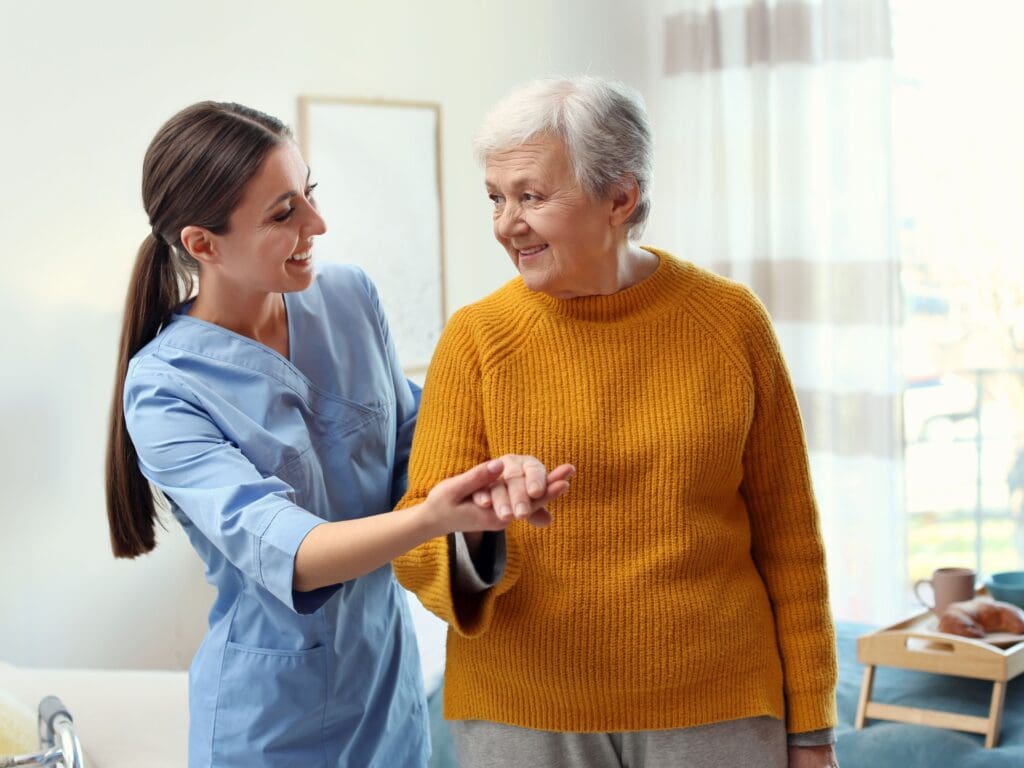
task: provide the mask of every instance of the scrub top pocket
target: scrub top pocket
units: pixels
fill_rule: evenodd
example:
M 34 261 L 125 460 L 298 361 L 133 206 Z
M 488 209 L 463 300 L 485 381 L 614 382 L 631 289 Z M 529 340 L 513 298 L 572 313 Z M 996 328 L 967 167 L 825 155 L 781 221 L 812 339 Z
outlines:
M 321 646 L 305 650 L 289 651 L 250 647 L 228 642 L 225 648 L 213 734 L 213 764 L 219 768 L 252 768 L 252 754 L 262 755 L 261 765 L 270 768 L 289 766 L 327 766 L 323 730 L 326 699 L 326 649 Z

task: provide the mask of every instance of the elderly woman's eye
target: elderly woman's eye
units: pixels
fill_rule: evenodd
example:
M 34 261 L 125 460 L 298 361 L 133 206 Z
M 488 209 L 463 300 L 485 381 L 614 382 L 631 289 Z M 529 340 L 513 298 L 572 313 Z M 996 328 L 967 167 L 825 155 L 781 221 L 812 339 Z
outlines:
M 494 194 L 489 194 L 488 197 L 491 201 L 496 207 L 500 205 L 503 201 L 503 199 L 500 195 Z
M 287 220 L 292 214 L 294 210 L 293 208 L 289 208 L 288 210 L 279 215 L 273 217 L 273 220 L 279 222 L 283 222 Z
M 317 187 L 319 183 L 315 183 L 308 186 L 305 192 L 305 196 L 308 200 L 313 201 L 314 197 L 314 191 Z

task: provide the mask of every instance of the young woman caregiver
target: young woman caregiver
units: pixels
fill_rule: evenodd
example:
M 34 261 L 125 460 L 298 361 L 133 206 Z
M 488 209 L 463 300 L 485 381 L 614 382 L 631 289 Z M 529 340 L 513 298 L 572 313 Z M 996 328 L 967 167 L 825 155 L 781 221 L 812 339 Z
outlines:
M 185 109 L 162 126 L 145 155 L 142 196 L 152 229 L 138 253 L 127 296 L 107 458 L 108 513 L 114 554 L 131 558 L 154 548 L 155 496 L 164 496 L 206 565 L 207 578 L 217 589 L 206 636 L 190 668 L 190 766 L 424 766 L 431 750 L 418 654 L 404 597 L 388 561 L 428 539 L 458 531 L 501 530 L 518 518 L 542 525 L 549 519 L 545 505 L 567 490 L 572 467 L 561 466 L 550 474 L 532 457 L 506 456 L 440 482 L 417 509 L 389 512 L 403 493 L 418 398 L 401 373 L 375 287 L 359 269 L 340 265 L 313 271 L 311 244 L 326 228 L 313 200 L 310 173 L 286 127 L 275 118 L 236 104 L 203 102 Z

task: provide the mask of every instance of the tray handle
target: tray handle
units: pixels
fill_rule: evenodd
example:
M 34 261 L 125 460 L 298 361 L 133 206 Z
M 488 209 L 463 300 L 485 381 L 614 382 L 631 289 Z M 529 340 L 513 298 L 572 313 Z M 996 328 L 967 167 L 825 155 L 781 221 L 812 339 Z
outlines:
M 864 636 L 860 640 L 859 650 L 868 649 L 875 655 L 881 654 L 890 655 L 896 658 L 908 653 L 936 656 L 955 656 L 965 659 L 991 660 L 993 655 L 1002 656 L 1001 650 L 980 640 L 935 633 L 908 631 L 890 631 Z

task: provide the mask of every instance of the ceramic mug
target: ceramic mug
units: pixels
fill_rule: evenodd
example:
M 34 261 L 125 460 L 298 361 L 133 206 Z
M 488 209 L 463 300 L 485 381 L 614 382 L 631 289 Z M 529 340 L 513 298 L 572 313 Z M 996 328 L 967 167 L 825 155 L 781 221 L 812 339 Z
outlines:
M 963 568 L 941 568 L 934 571 L 931 579 L 920 579 L 914 585 L 914 593 L 921 604 L 931 609 L 937 615 L 943 614 L 951 603 L 974 599 L 976 574 L 974 570 Z M 930 605 L 921 595 L 920 588 L 925 584 L 929 585 L 933 594 L 933 601 Z

